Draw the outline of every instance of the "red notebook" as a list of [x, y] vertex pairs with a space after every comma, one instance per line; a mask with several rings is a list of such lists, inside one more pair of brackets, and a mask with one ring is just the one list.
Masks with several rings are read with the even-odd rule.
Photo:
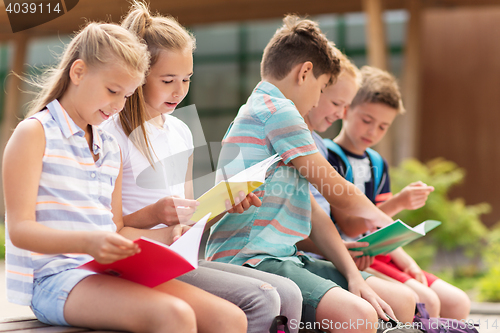
[[115, 262], [110, 264], [101, 264], [94, 260], [80, 266], [78, 268], [115, 276], [150, 287], [154, 287], [160, 284], [177, 277], [198, 267], [198, 255], [201, 238], [206, 222], [211, 214], [208, 214], [193, 226], [175, 242], [170, 247], [162, 243], [143, 237], [133, 241], [140, 246], [141, 252], [130, 257]]

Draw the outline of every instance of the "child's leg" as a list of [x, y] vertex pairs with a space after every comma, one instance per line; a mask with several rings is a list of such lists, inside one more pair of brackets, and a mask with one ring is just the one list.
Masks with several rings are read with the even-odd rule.
[[[198, 270], [182, 275], [179, 280], [189, 283], [238, 305], [246, 314], [248, 321], [248, 332], [267, 332], [274, 317], [281, 314], [285, 316], [290, 320], [300, 321], [302, 306], [302, 298], [300, 290], [296, 284], [291, 280], [277, 275], [264, 272], [248, 267], [210, 261], [200, 260]], [[291, 333], [296, 333], [299, 329], [290, 329]], [[200, 274], [191, 274], [196, 272]]]
[[391, 306], [398, 320], [404, 323], [412, 323], [415, 310], [416, 300], [413, 291], [402, 283], [396, 282], [390, 282], [379, 278], [373, 275], [366, 280], [367, 284], [385, 301]]
[[418, 296], [418, 302], [425, 304], [426, 309], [431, 317], [439, 317], [441, 309], [441, 303], [439, 298], [435, 291], [418, 281], [414, 279], [410, 279], [403, 283], [409, 287], [414, 291], [415, 291]]
[[235, 305], [225, 300], [196, 287], [177, 280], [173, 280], [155, 287], [154, 289], [163, 293], [174, 296], [186, 302], [194, 311], [196, 318], [198, 332], [203, 333], [244, 333], [247, 329], [247, 320], [244, 312]]
[[466, 293], [460, 289], [440, 279], [438, 279], [432, 283], [430, 287], [437, 295], [441, 303], [441, 307], [440, 316], [447, 318], [453, 318], [459, 320], [465, 319], [468, 317], [470, 310], [470, 300]]
[[323, 324], [327, 321], [328, 325], [321, 325], [321, 328], [326, 331], [343, 332], [375, 332], [377, 327], [377, 313], [370, 303], [359, 297], [341, 288], [337, 287], [329, 290], [321, 299], [316, 310], [316, 321]]
[[[335, 288], [339, 285], [331, 279], [327, 279], [313, 273], [308, 270], [309, 262], [304, 259], [304, 267], [292, 261], [267, 260], [260, 263], [256, 268], [260, 270], [290, 278], [296, 283], [301, 290], [303, 298], [302, 317], [302, 327], [309, 328], [313, 328], [325, 331], [346, 332], [375, 332], [377, 325], [377, 314], [374, 308], [366, 301], [340, 288]], [[291, 320], [289, 327], [293, 329], [298, 328], [300, 323]], [[329, 262], [329, 268], [334, 266]], [[341, 276], [339, 272], [336, 276]]]
[[96, 274], [88, 277], [79, 282], [71, 291], [64, 306], [64, 317], [70, 325], [100, 329], [120, 330], [134, 332], [196, 332], [196, 320], [194, 312], [187, 303], [173, 296], [121, 279], [109, 276]]

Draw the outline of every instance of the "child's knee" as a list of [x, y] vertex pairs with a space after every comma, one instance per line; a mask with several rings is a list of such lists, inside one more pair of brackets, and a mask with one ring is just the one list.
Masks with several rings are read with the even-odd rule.
[[156, 328], [155, 331], [161, 332], [164, 327], [174, 327], [179, 329], [179, 332], [188, 332], [190, 328], [196, 328], [196, 319], [194, 311], [186, 302], [180, 299], [167, 298], [157, 304], [153, 313], [155, 317], [151, 318], [150, 324]]
[[431, 289], [429, 288], [425, 288], [424, 290], [420, 290], [419, 292], [420, 302], [424, 303], [428, 312], [431, 317], [438, 317], [440, 313], [441, 307], [441, 302], [438, 295]]
[[247, 318], [245, 314], [241, 309], [236, 306], [231, 306], [230, 309], [226, 309], [223, 313], [224, 313], [224, 319], [222, 325], [218, 331], [221, 332], [228, 332], [226, 333], [235, 332], [246, 332], [248, 325]]
[[300, 289], [295, 282], [289, 279], [283, 279], [277, 287], [277, 291], [281, 300], [281, 308], [290, 307], [297, 307], [300, 313], [302, 305], [303, 298], [302, 297], [302, 293]]
[[401, 286], [401, 287], [397, 289], [397, 301], [393, 306], [393, 310], [396, 315], [398, 320], [405, 323], [411, 323], [413, 320], [413, 316], [414, 316], [417, 299], [416, 293], [411, 289], [405, 286]]
[[343, 314], [338, 320], [342, 325], [342, 329], [345, 331], [350, 331], [354, 328], [354, 332], [375, 332], [378, 319], [378, 315], [376, 311], [372, 305], [365, 300], [361, 298], [357, 298], [351, 306], [350, 308], [356, 311], [347, 311], [343, 312]]
[[280, 295], [275, 287], [267, 283], [262, 283], [259, 287], [259, 291], [257, 295], [252, 300], [253, 306], [258, 314], [257, 318], [258, 316], [262, 320], [268, 317], [273, 318], [280, 314], [282, 300], [280, 299]]
[[376, 311], [373, 306], [369, 303], [363, 299], [363, 302], [359, 302], [357, 306], [356, 314], [356, 318], [354, 319], [357, 323], [355, 332], [375, 332], [376, 330], [378, 319], [378, 315]]

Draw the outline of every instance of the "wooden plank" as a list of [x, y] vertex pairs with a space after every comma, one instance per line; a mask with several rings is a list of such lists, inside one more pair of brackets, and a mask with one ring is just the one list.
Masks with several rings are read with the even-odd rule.
[[500, 42], [500, 7], [492, 8], [457, 9], [453, 11], [437, 10], [426, 10], [423, 14], [422, 31], [421, 64], [422, 68], [421, 121], [425, 129], [421, 138], [419, 158], [424, 161], [440, 156], [453, 161], [467, 170], [467, 174], [463, 184], [453, 189], [450, 198], [463, 197], [468, 205], [480, 202], [489, 202], [493, 209], [492, 213], [481, 217], [482, 221], [490, 226], [500, 220], [500, 173], [497, 168], [500, 164], [500, 146], [498, 142], [498, 125], [500, 121], [500, 74]]
[[38, 333], [70, 333], [83, 332], [106, 333], [121, 333], [114, 331], [104, 331], [100, 330], [96, 331], [86, 328], [75, 327], [59, 326], [55, 326], [47, 325], [43, 323], [36, 319], [28, 318], [19, 318], [17, 319], [5, 320], [0, 323], [0, 332], [21, 332], [25, 333], [29, 332]]
[[401, 90], [404, 103], [406, 110], [406, 114], [396, 119], [395, 126], [396, 142], [399, 142], [395, 147], [394, 165], [397, 165], [406, 158], [417, 156], [420, 128], [420, 120], [419, 109], [421, 73], [420, 56], [422, 9], [421, 0], [409, 0], [409, 8], [410, 18], [408, 24], [404, 60], [404, 65], [401, 83]]
[[[387, 70], [387, 48], [385, 34], [385, 24], [383, 18], [383, 13], [384, 9], [382, 0], [363, 0], [363, 7], [367, 17], [366, 32], [368, 65]], [[393, 139], [392, 131], [388, 131], [383, 139], [374, 147], [388, 162], [390, 166], [393, 161], [392, 157]]]
[[45, 327], [48, 325], [44, 324], [36, 319], [30, 319], [28, 320], [20, 320], [5, 322], [0, 323], [0, 332], [19, 331], [17, 330], [33, 329]]
[[17, 329], [9, 331], [7, 332], [26, 333], [67, 333], [88, 332], [92, 332], [91, 330], [84, 328], [71, 327], [61, 326], [48, 326], [44, 327], [37, 328], [21, 329]]
[[28, 317], [23, 317], [6, 319], [0, 320], [0, 332], [23, 332], [46, 333], [66, 333], [83, 332], [106, 333], [123, 333], [125, 332], [112, 331], [94, 330], [86, 328], [77, 327], [59, 326], [55, 326], [47, 325], [43, 323], [38, 320], [33, 316], [26, 316]]
[[[363, 9], [361, 0], [317, 0], [313, 1], [293, 0], [188, 0], [178, 1], [150, 0], [151, 8], [163, 14], [170, 14], [178, 18], [182, 24], [188, 25], [227, 21], [238, 21], [281, 17], [288, 12], [312, 15], [327, 13], [361, 12]], [[94, 20], [118, 21], [127, 11], [130, 4], [127, 0], [81, 0], [70, 12], [42, 25], [28, 30], [27, 33], [37, 35], [69, 34], [78, 29], [85, 23], [85, 19]], [[499, 5], [499, 0], [421, 0], [424, 7], [445, 7]], [[6, 35], [12, 35], [7, 15], [5, 10], [0, 10], [0, 38]], [[406, 7], [406, 1], [398, 0], [383, 0], [384, 9], [401, 9]]]

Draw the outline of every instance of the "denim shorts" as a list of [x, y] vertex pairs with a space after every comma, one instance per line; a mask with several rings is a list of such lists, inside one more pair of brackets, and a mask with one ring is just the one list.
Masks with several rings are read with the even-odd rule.
[[64, 306], [70, 292], [80, 281], [87, 277], [96, 273], [87, 270], [77, 269], [69, 269], [69, 270], [35, 279], [33, 286], [33, 296], [31, 304], [31, 308], [38, 320], [49, 325], [71, 326], [66, 321], [64, 317]]

